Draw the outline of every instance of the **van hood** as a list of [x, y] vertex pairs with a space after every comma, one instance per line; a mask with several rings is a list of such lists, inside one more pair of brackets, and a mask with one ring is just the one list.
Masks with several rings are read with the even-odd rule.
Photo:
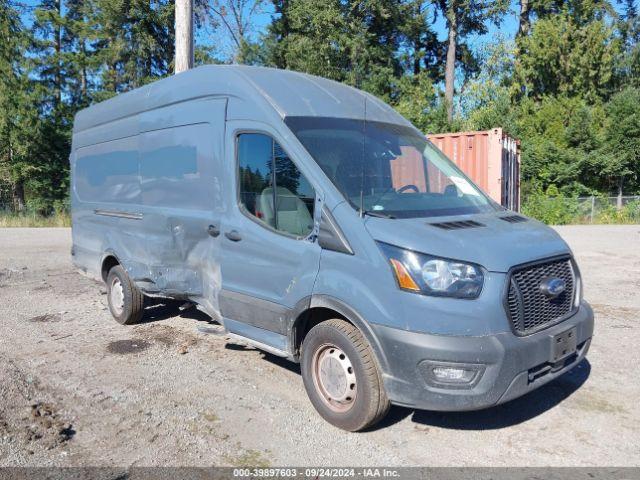
[[[478, 264], [490, 271], [499, 272], [507, 272], [511, 267], [524, 263], [571, 252], [568, 246], [555, 231], [542, 223], [515, 213], [506, 211], [496, 213], [459, 216], [404, 219], [391, 219], [372, 217], [367, 217], [365, 224], [367, 229], [375, 240], [426, 254], [460, 260]], [[451, 222], [470, 222], [477, 222], [480, 226], [466, 225], [445, 225]], [[521, 219], [512, 223], [501, 218], [517, 216]]]

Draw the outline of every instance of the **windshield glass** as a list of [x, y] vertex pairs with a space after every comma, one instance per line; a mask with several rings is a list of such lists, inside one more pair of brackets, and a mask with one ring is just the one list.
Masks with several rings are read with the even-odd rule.
[[317, 117], [286, 117], [285, 122], [326, 174], [352, 205], [359, 210], [361, 203], [365, 211], [374, 214], [403, 218], [467, 214], [494, 211], [499, 207], [489, 199], [448, 159], [414, 128], [399, 125], [359, 120]]

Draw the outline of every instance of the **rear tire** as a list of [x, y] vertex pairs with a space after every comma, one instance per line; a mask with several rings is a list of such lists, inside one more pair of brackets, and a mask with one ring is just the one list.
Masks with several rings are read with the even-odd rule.
[[119, 264], [110, 269], [107, 278], [107, 295], [109, 308], [112, 315], [117, 322], [124, 325], [129, 325], [137, 323], [142, 319], [144, 308], [144, 296], [142, 293], [131, 280], [124, 269]]
[[311, 402], [322, 417], [334, 426], [349, 431], [360, 431], [380, 421], [388, 412], [390, 404], [385, 392], [379, 368], [372, 350], [370, 346], [358, 329], [346, 321], [339, 319], [333, 319], [321, 323], [312, 328], [305, 337], [302, 347], [301, 369], [304, 385]]

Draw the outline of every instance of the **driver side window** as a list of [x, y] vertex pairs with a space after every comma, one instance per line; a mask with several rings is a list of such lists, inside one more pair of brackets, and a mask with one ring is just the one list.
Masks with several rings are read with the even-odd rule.
[[258, 133], [244, 133], [237, 136], [238, 175], [239, 179], [240, 202], [245, 211], [260, 222], [276, 230], [298, 237], [304, 237], [310, 234], [313, 228], [313, 218], [315, 199], [315, 191], [279, 144], [269, 135]]

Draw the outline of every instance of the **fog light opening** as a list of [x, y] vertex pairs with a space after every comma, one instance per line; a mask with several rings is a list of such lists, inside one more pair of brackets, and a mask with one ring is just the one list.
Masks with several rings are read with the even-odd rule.
[[470, 383], [474, 378], [477, 370], [456, 367], [436, 366], [432, 368], [433, 376], [437, 381], [447, 383]]
[[419, 367], [423, 377], [429, 386], [439, 388], [460, 388], [467, 389], [472, 388], [478, 383], [484, 372], [485, 366], [481, 364], [463, 364], [439, 362], [427, 360], [420, 362]]

